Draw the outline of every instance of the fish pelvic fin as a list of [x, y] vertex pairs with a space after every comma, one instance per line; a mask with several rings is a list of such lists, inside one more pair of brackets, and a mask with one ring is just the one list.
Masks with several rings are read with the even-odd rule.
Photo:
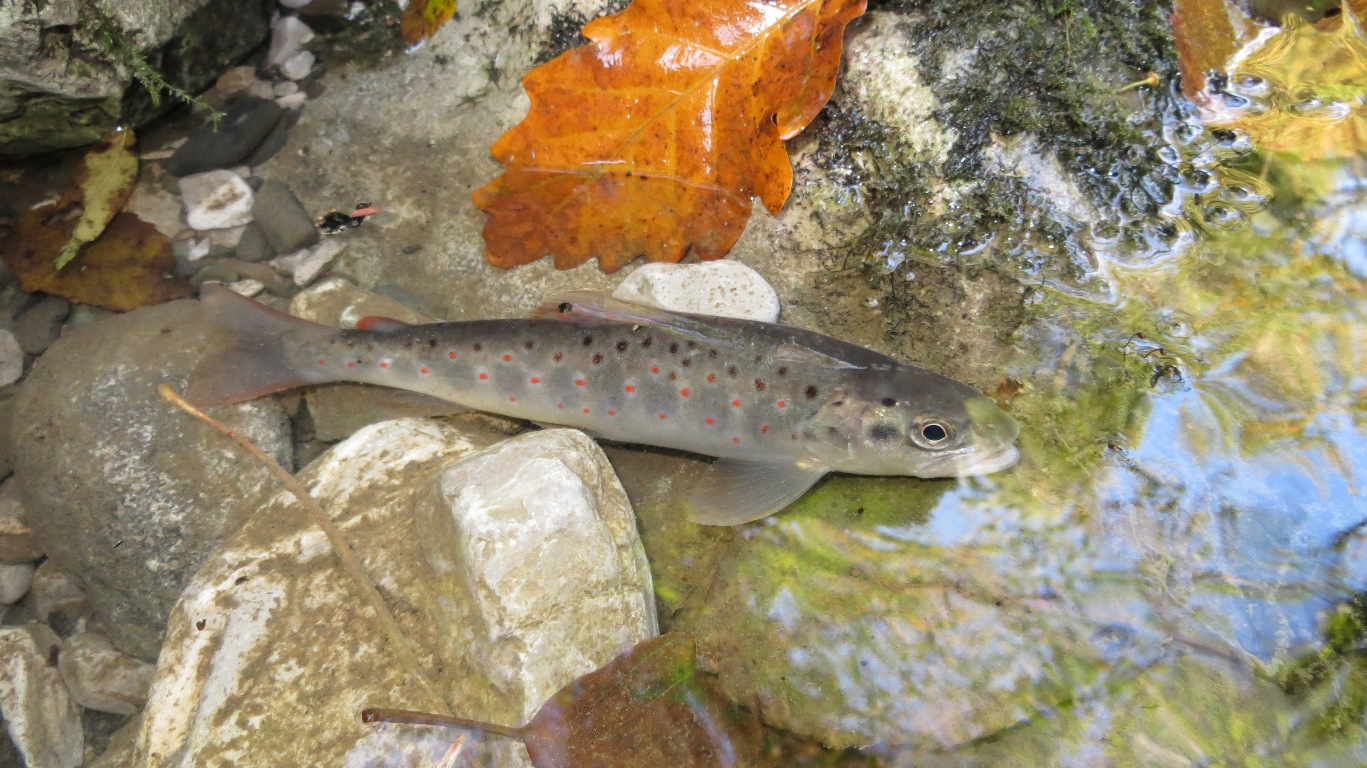
[[828, 469], [823, 466], [786, 460], [770, 461], [762, 460], [718, 459], [705, 471], [690, 499], [690, 520], [703, 525], [738, 525], [760, 519], [781, 510], [795, 501], [827, 473]]
[[311, 336], [321, 343], [336, 333], [336, 329], [294, 317], [242, 296], [223, 286], [207, 283], [201, 290], [201, 304], [207, 320], [219, 330], [217, 350], [200, 363], [191, 375], [185, 393], [186, 400], [200, 407], [221, 406], [304, 385], [334, 380], [315, 371], [301, 369], [288, 354], [288, 346], [310, 341]]

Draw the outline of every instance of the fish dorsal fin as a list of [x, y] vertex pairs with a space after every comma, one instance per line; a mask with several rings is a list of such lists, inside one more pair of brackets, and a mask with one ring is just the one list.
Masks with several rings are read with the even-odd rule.
[[808, 464], [786, 460], [781, 461], [718, 459], [706, 471], [692, 494], [690, 518], [695, 522], [708, 525], [737, 525], [759, 519], [779, 511], [788, 506], [815, 484], [829, 470], [818, 464]]
[[722, 333], [724, 323], [735, 322], [725, 318], [710, 318], [671, 311], [648, 305], [623, 300], [601, 293], [589, 291], [573, 291], [550, 296], [532, 312], [532, 317], [558, 319], [579, 324], [635, 324], [663, 328], [688, 338], [720, 348], [741, 348], [740, 342], [730, 334]]
[[361, 318], [356, 325], [356, 329], [360, 330], [384, 333], [391, 333], [396, 332], [408, 327], [409, 324], [393, 318], [382, 316], [367, 316]]

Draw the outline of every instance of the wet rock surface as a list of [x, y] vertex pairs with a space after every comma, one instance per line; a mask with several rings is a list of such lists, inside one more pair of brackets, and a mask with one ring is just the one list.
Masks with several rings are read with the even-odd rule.
[[152, 664], [135, 659], [115, 649], [108, 639], [101, 634], [89, 631], [78, 631], [63, 641], [58, 661], [59, 670], [72, 698], [84, 708], [108, 713], [130, 715], [140, 711], [145, 702], [155, 668]]
[[165, 163], [166, 171], [173, 176], [180, 177], [233, 167], [247, 159], [272, 131], [280, 121], [283, 111], [272, 99], [242, 98], [229, 107], [216, 127], [211, 122], [196, 129]]
[[[181, 387], [194, 364], [214, 348], [195, 302], [179, 302], [108, 318], [68, 334], [43, 356], [23, 384], [14, 428], [16, 475], [33, 532], [51, 559], [84, 586], [118, 647], [148, 661], [155, 658], [167, 613], [186, 580], [236, 522], [229, 517], [235, 503], [273, 491], [273, 482], [219, 434], [170, 406], [154, 393], [163, 380]], [[228, 423], [288, 465], [290, 444], [286, 418], [273, 401], [263, 400], [216, 411]]]
[[49, 661], [60, 646], [60, 638], [43, 624], [31, 623], [20, 627], [0, 626], [0, 706], [10, 738], [16, 746], [26, 765], [36, 768], [76, 768], [83, 763], [83, 738], [79, 708], [68, 694], [57, 667]]
[[[610, 660], [618, 650], [655, 633], [651, 584], [629, 506], [601, 452], [582, 434], [561, 430], [531, 434], [479, 451], [498, 436], [469, 434], [431, 420], [398, 420], [368, 427], [315, 461], [300, 477], [352, 543], [422, 661], [421, 670], [404, 669], [323, 538], [283, 494], [255, 514], [196, 577], [175, 609], [131, 764], [159, 765], [172, 753], [196, 763], [216, 763], [229, 754], [242, 767], [442, 756], [450, 738], [363, 725], [356, 714], [364, 707], [381, 705], [444, 711], [449, 700], [459, 715], [504, 723], [522, 723], [559, 685]], [[261, 727], [243, 729], [227, 714], [249, 710], [262, 714]], [[527, 766], [526, 757], [503, 751], [496, 765]], [[495, 481], [472, 489], [469, 476]]]

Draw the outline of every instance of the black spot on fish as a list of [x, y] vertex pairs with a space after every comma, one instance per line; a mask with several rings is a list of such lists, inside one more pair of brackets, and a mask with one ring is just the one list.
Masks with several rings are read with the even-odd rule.
[[671, 342], [669, 346], [668, 350], [670, 354], [677, 354], [679, 347], [678, 342]]
[[813, 385], [809, 385], [805, 390], [804, 394], [807, 398], [811, 399], [816, 397], [818, 393], [817, 387]]
[[435, 348], [437, 345], [437, 340], [434, 338], [429, 338], [428, 344], [430, 348]]
[[833, 426], [829, 426], [827, 429], [828, 434], [834, 436], [839, 435], [839, 429]]
[[709, 349], [708, 354], [709, 359], [715, 359], [718, 355], [718, 351], [715, 349]]
[[374, 349], [374, 345], [372, 344], [367, 344], [366, 346], [366, 350], [369, 351], [373, 351]]
[[524, 342], [525, 349], [530, 350], [534, 349], [535, 344], [534, 340], [529, 339]]
[[616, 343], [616, 349], [620, 352], [625, 352], [628, 347], [628, 342], [623, 340]]
[[676, 371], [670, 371], [667, 376], [668, 380], [672, 381], [676, 380], [677, 376]]
[[761, 379], [758, 378], [754, 380], [754, 384], [757, 391], [764, 391], [766, 387], [765, 382]]
[[898, 431], [895, 425], [887, 424], [873, 424], [870, 428], [868, 432], [870, 439], [877, 441], [886, 441], [898, 436]]
[[691, 349], [696, 348], [696, 343], [689, 339], [686, 343], [686, 348]]
[[889, 397], [885, 398], [881, 401], [883, 405], [888, 407], [892, 407], [896, 405], [896, 399]]
[[653, 342], [653, 337], [647, 336], [642, 340], [641, 345], [644, 348], [648, 348], [652, 346]]
[[349, 349], [354, 348], [355, 344], [354, 340], [349, 339], [345, 341], [345, 346]]
[[473, 346], [473, 351], [478, 352], [482, 351], [482, 344], [476, 342]]
[[593, 338], [590, 334], [590, 336], [585, 336], [582, 341], [583, 346], [591, 346], [593, 343]]
[[691, 366], [692, 361], [691, 358], [686, 358], [682, 360], [682, 366], [686, 368]]
[[404, 345], [403, 345], [405, 349], [411, 349], [413, 345], [413, 340], [409, 340], [405, 341]]
[[844, 405], [845, 400], [840, 400], [832, 403], [830, 404], [834, 407], [838, 407]]
[[738, 368], [735, 366], [728, 366], [727, 372], [729, 376], [734, 377], [738, 374]]
[[592, 364], [600, 364], [603, 360], [603, 354], [595, 354], [592, 358]]
[[782, 366], [777, 369], [777, 374], [780, 376], [786, 376], [788, 372], [788, 368], [786, 366]]
[[763, 361], [763, 357], [764, 356], [756, 354], [754, 359], [755, 363], [762, 363]]

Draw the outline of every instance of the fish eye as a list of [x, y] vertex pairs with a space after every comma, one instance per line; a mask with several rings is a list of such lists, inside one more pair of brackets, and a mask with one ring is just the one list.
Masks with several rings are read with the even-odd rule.
[[562, 314], [571, 312], [573, 309], [572, 303], [568, 302], [562, 302], [558, 307], [558, 312]]
[[934, 450], [941, 449], [949, 446], [954, 435], [953, 427], [946, 422], [935, 418], [923, 418], [914, 423], [911, 433], [914, 442], [922, 448]]

